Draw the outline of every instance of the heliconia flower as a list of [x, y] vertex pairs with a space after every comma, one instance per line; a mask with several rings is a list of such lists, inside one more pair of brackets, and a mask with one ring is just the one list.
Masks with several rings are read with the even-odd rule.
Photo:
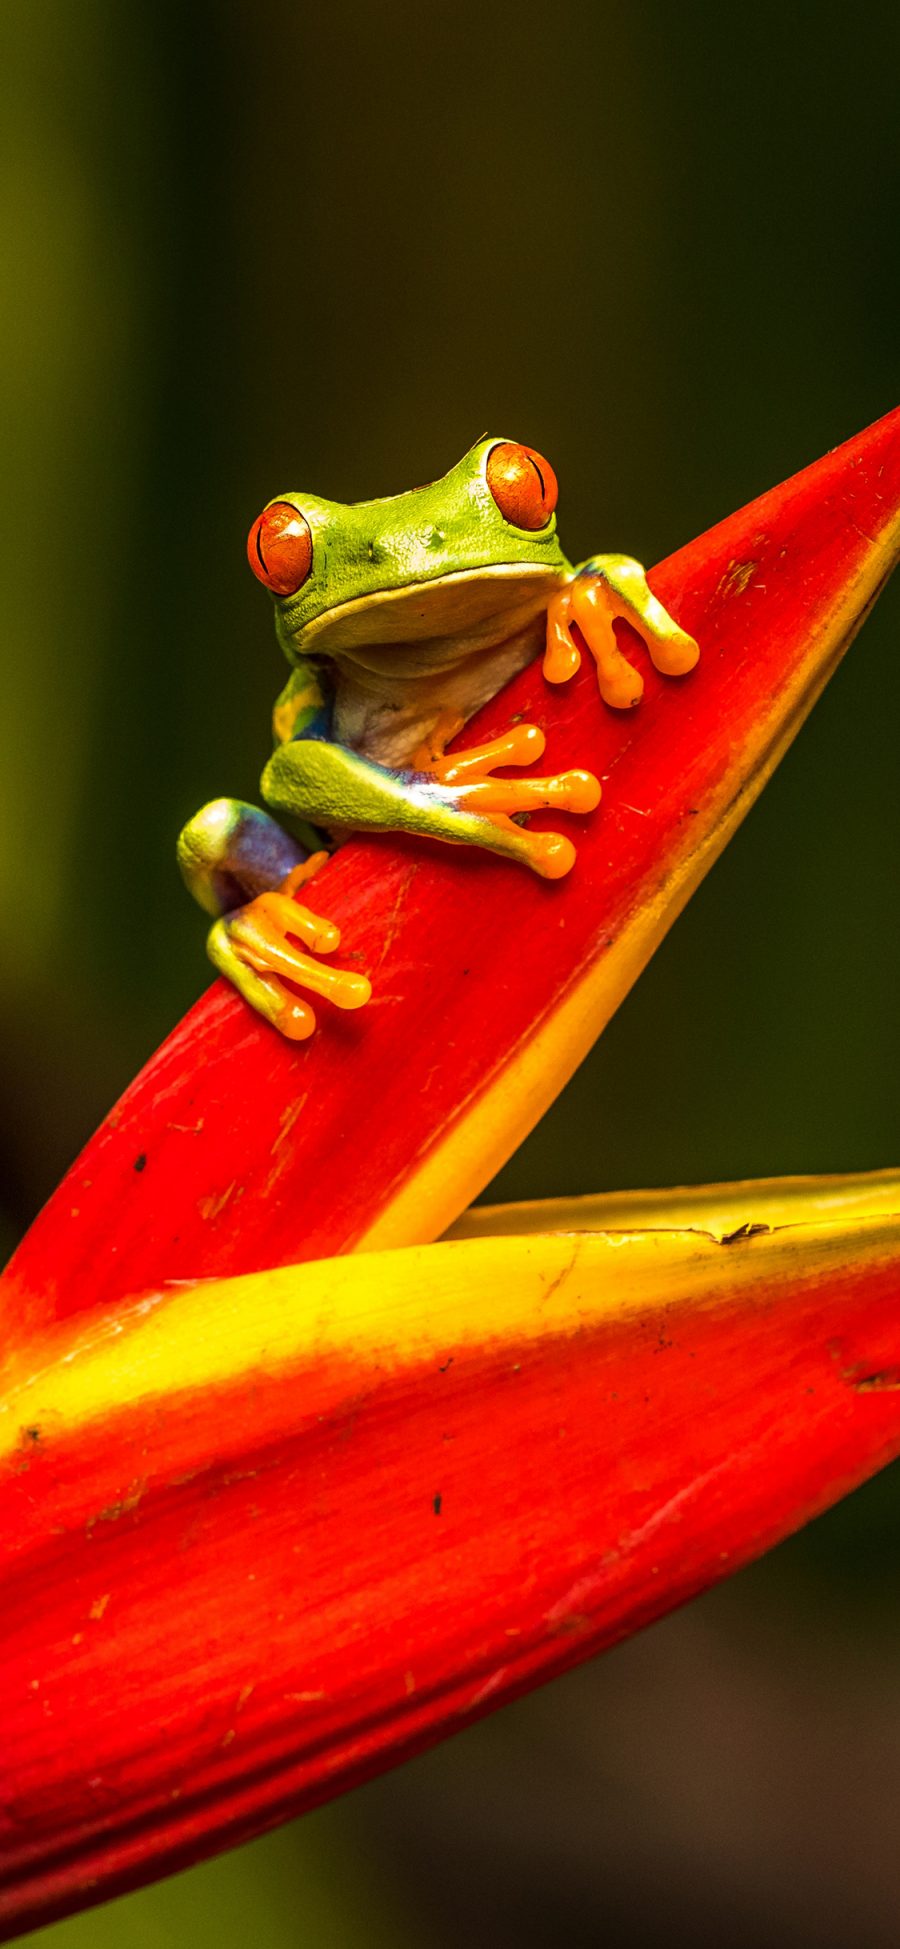
[[30, 1231], [3, 1280], [3, 1377], [0, 1386], [0, 1915], [6, 1936], [208, 1854], [336, 1792], [626, 1634], [745, 1562], [900, 1451], [900, 1174], [644, 1194], [470, 1214], [434, 1244], [558, 1092], [764, 783], [878, 591], [900, 547], [900, 413], [685, 547], [651, 574], [654, 591], [702, 647], [697, 672], [673, 685], [647, 668], [644, 702], [625, 718], [604, 710], [588, 670], [558, 693], [531, 667], [468, 728], [466, 742], [493, 736], [522, 714], [546, 728], [551, 768], [588, 764], [603, 780], [603, 809], [581, 825], [574, 873], [550, 886], [501, 861], [392, 839], [348, 843], [313, 885], [343, 932], [342, 959], [371, 975], [376, 998], [359, 1016], [327, 1017], [311, 1042], [285, 1043], [219, 983], [193, 1010], [122, 1099]]

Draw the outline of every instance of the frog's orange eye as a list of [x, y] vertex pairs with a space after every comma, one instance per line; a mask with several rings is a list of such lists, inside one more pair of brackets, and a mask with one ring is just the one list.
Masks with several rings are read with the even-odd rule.
[[555, 509], [558, 495], [558, 485], [552, 466], [535, 450], [513, 443], [501, 443], [492, 448], [488, 456], [486, 472], [487, 481], [494, 500], [507, 521], [520, 528], [533, 531], [546, 527]]
[[259, 580], [276, 595], [284, 597], [298, 592], [311, 570], [313, 549], [311, 530], [303, 515], [288, 502], [275, 502], [267, 507], [253, 525], [248, 536], [247, 551], [251, 568]]

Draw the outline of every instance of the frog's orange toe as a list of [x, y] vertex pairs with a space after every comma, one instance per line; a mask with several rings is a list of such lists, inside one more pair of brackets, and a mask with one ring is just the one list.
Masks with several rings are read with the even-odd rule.
[[551, 809], [584, 815], [596, 809], [602, 795], [599, 781], [587, 770], [575, 769], [549, 776], [533, 778], [497, 778], [493, 774], [500, 767], [528, 765], [542, 757], [546, 741], [543, 731], [534, 724], [517, 724], [492, 742], [447, 756], [434, 766], [434, 775], [440, 784], [452, 792], [457, 809], [484, 816], [509, 818], [529, 811]]
[[441, 757], [434, 762], [432, 768], [437, 781], [444, 785], [473, 784], [485, 782], [497, 768], [505, 766], [526, 766], [540, 759], [544, 752], [546, 740], [543, 732], [537, 725], [522, 723], [511, 726], [507, 732], [484, 744]]
[[563, 789], [561, 795], [553, 799], [554, 804], [564, 804], [566, 810], [578, 815], [586, 815], [597, 809], [602, 796], [600, 782], [594, 774], [586, 770], [574, 769], [560, 775], [552, 783]]
[[278, 891], [284, 894], [295, 895], [303, 885], [307, 884], [310, 880], [330, 858], [330, 854], [324, 849], [311, 854], [291, 870], [280, 884]]
[[291, 963], [299, 961], [305, 969], [309, 956], [296, 953], [293, 943], [298, 943], [317, 954], [331, 954], [340, 943], [340, 930], [333, 922], [313, 913], [283, 891], [267, 891], [234, 913], [229, 923], [236, 947], [246, 947], [245, 958], [253, 964], [294, 977]]
[[552, 598], [548, 606], [546, 643], [542, 668], [544, 676], [552, 683], [561, 684], [569, 681], [581, 666], [581, 652], [571, 632], [571, 592], [566, 587]]
[[563, 835], [550, 832], [528, 834], [529, 863], [539, 876], [551, 880], [561, 879], [567, 875], [575, 863], [576, 849], [570, 840]]
[[669, 635], [650, 640], [649, 645], [652, 659], [656, 667], [662, 674], [678, 676], [690, 673], [698, 663], [700, 652], [696, 639], [674, 626]]
[[313, 1009], [306, 1003], [286, 990], [282, 983], [276, 979], [258, 975], [257, 979], [270, 998], [270, 1007], [267, 1018], [289, 1040], [301, 1041], [309, 1039], [315, 1031], [317, 1024]]

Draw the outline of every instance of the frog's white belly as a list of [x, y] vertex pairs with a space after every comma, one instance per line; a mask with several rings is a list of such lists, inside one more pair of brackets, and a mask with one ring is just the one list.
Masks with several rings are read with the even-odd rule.
[[395, 666], [389, 676], [371, 667], [364, 668], [340, 654], [334, 657], [337, 673], [333, 735], [338, 742], [393, 769], [404, 769], [415, 751], [441, 721], [455, 717], [467, 721], [542, 650], [544, 638], [544, 611], [501, 644], [470, 654], [450, 666], [398, 676]]

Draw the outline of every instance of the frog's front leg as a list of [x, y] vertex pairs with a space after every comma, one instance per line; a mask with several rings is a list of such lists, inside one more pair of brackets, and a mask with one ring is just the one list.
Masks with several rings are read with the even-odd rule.
[[290, 1039], [306, 1039], [316, 1027], [313, 1009], [294, 992], [297, 987], [324, 996], [342, 1008], [358, 1008], [368, 1000], [372, 989], [366, 977], [322, 965], [314, 956], [331, 954], [340, 943], [338, 927], [299, 904], [293, 897], [328, 856], [323, 852], [310, 853], [262, 810], [233, 799], [219, 799], [206, 806], [184, 827], [178, 842], [178, 861], [187, 886], [204, 910], [217, 917], [206, 942], [210, 959], [254, 1008]]
[[543, 734], [535, 726], [519, 725], [493, 743], [444, 758], [437, 752], [416, 755], [412, 769], [395, 773], [339, 745], [319, 739], [298, 739], [279, 747], [270, 760], [262, 779], [263, 796], [275, 809], [326, 827], [408, 832], [484, 848], [525, 863], [544, 878], [557, 878], [569, 871], [576, 853], [571, 840], [562, 834], [530, 832], [516, 823], [513, 814], [549, 808], [578, 813], [592, 812], [599, 801], [601, 787], [590, 772], [572, 771], [548, 778], [509, 780], [492, 776], [498, 767], [531, 764], [544, 750]]
[[655, 667], [666, 675], [682, 675], [694, 668], [700, 652], [694, 639], [679, 627], [649, 588], [643, 568], [637, 561], [622, 555], [597, 556], [579, 567], [573, 580], [553, 597], [549, 606], [544, 673], [551, 682], [565, 682], [579, 667], [581, 655], [573, 624], [596, 661], [599, 690], [605, 702], [616, 708], [630, 709], [640, 701], [644, 681], [617, 646], [613, 626], [615, 619], [626, 619], [642, 635]]

